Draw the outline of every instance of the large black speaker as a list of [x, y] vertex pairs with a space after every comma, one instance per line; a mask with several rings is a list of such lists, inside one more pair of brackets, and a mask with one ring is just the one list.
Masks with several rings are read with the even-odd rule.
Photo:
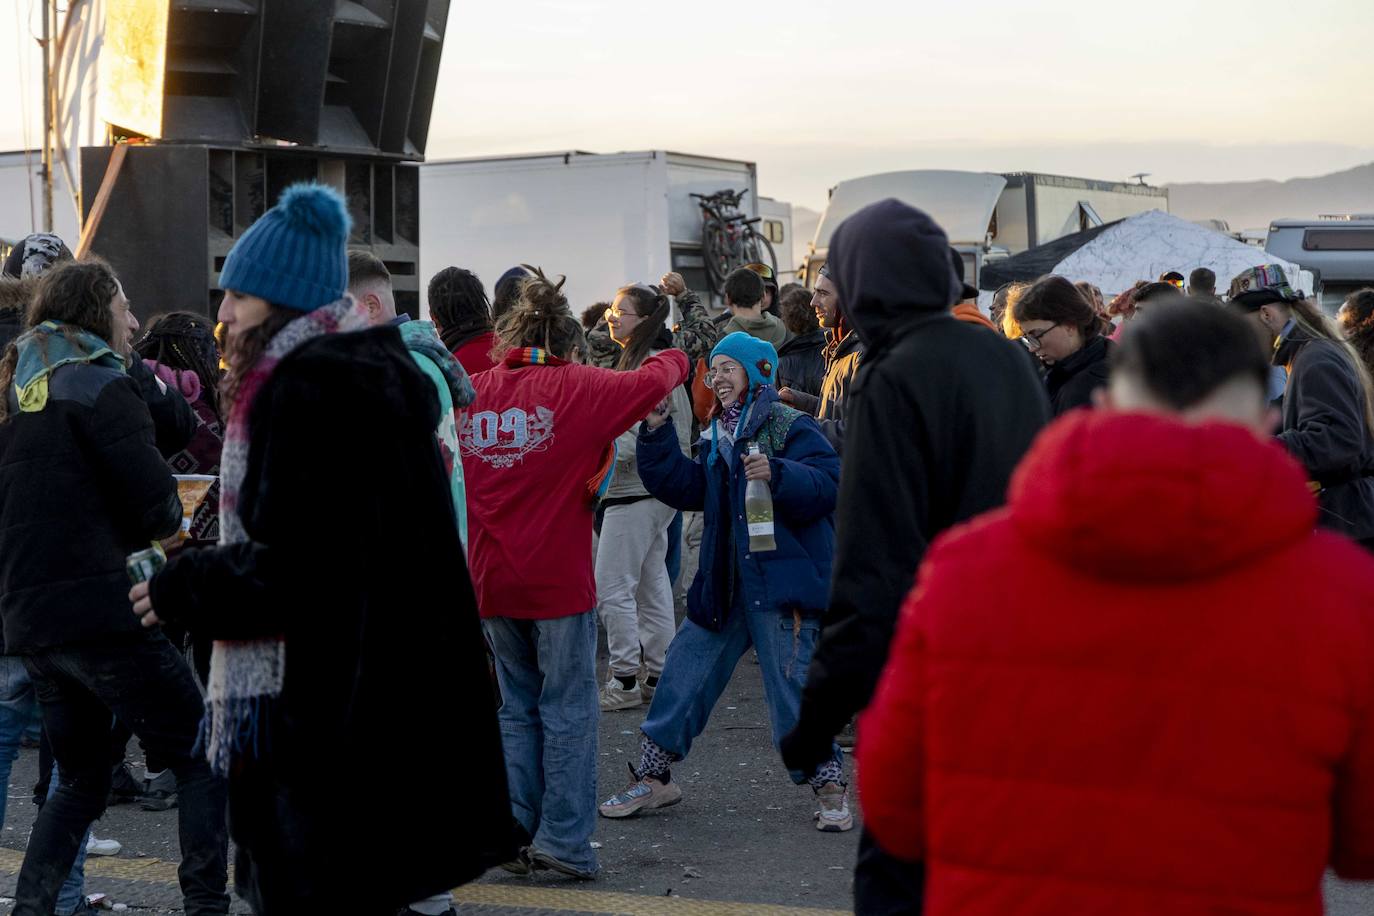
[[101, 73], [102, 112], [119, 133], [165, 140], [222, 144], [287, 142], [316, 149], [417, 159], [424, 154], [450, 0], [106, 0], [105, 51], [112, 65]]
[[[338, 188], [346, 198], [353, 225], [349, 247], [370, 250], [385, 262], [392, 274], [398, 308], [419, 317], [419, 180], [417, 164], [364, 156], [330, 156], [311, 151], [162, 143], [131, 146], [90, 247], [91, 252], [108, 260], [121, 278], [136, 314], [143, 320], [157, 313], [182, 309], [214, 314], [222, 293], [216, 285], [225, 259], [236, 240], [294, 181], [317, 180]], [[88, 213], [112, 156], [111, 147], [82, 148], [82, 196]]]

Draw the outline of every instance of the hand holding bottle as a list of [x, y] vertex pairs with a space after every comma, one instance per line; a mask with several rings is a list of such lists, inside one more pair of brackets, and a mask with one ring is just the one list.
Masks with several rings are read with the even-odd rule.
[[771, 471], [770, 460], [767, 456], [757, 452], [752, 452], [743, 456], [742, 461], [746, 481], [762, 481], [767, 482], [771, 481]]

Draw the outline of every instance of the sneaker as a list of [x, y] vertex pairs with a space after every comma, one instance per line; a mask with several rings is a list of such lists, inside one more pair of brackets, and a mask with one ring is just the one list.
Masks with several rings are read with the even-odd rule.
[[657, 684], [650, 686], [646, 681], [642, 680], [638, 684], [642, 695], [644, 704], [649, 706], [656, 690]]
[[599, 700], [601, 711], [619, 711], [638, 707], [643, 705], [645, 700], [641, 687], [637, 682], [634, 688], [624, 688], [618, 678], [611, 676], [602, 689]]
[[532, 870], [528, 847], [522, 847], [518, 850], [516, 858], [507, 863], [502, 863], [499, 867], [509, 873], [522, 876], [529, 875]]
[[824, 832], [843, 832], [851, 830], [853, 826], [853, 818], [847, 803], [847, 792], [844, 786], [833, 783], [827, 783], [816, 792], [820, 808], [814, 815], [817, 830]]
[[530, 846], [529, 855], [530, 864], [533, 869], [547, 869], [580, 880], [593, 880], [597, 876], [595, 871], [589, 873], [581, 871], [545, 852]]
[[142, 809], [150, 811], [165, 811], [177, 806], [178, 802], [176, 777], [171, 770], [163, 770], [154, 777], [145, 781], [144, 788], [140, 795], [139, 801]]
[[109, 805], [129, 804], [137, 801], [143, 792], [142, 787], [132, 774], [127, 764], [123, 763], [114, 768], [111, 787], [108, 800]]
[[851, 718], [836, 737], [836, 742], [839, 747], [846, 750], [852, 750], [855, 744], [856, 734], [855, 719]]
[[122, 844], [112, 839], [99, 839], [93, 833], [88, 836], [86, 848], [87, 856], [116, 856], [122, 849]]
[[630, 816], [641, 810], [660, 808], [674, 805], [682, 801], [682, 791], [677, 783], [671, 781], [664, 783], [653, 777], [637, 778], [631, 764], [630, 769], [633, 781], [626, 789], [602, 803], [598, 810], [601, 815], [610, 818], [621, 818]]

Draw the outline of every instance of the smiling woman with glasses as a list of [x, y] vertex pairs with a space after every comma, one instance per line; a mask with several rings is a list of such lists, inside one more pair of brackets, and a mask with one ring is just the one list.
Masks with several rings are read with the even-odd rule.
[[[669, 531], [677, 512], [649, 494], [638, 474], [636, 456], [637, 426], [617, 437], [614, 472], [601, 506], [603, 516], [595, 562], [598, 607], [607, 636], [609, 677], [600, 692], [600, 709], [614, 711], [640, 707], [653, 697], [676, 626], [671, 579], [668, 571]], [[668, 298], [661, 287], [637, 284], [622, 287], [605, 313], [611, 339], [623, 349], [616, 368], [625, 371], [637, 369], [648, 356], [672, 345], [672, 335], [665, 325], [669, 314]], [[669, 421], [675, 428], [679, 451], [690, 452], [691, 406], [685, 387], [676, 386], [665, 402]]]
[[1015, 302], [1012, 311], [1026, 347], [1050, 368], [1045, 377], [1048, 392], [1056, 416], [1074, 408], [1091, 406], [1093, 393], [1107, 382], [1107, 359], [1111, 343], [1099, 333], [1100, 321], [1095, 308], [1069, 280], [1058, 276], [1047, 276], [1037, 281]]

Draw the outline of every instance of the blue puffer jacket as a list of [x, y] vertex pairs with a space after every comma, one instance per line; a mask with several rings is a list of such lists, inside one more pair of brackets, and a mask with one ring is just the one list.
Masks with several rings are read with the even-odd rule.
[[[679, 510], [705, 512], [699, 571], [688, 595], [688, 616], [700, 626], [720, 631], [732, 606], [820, 616], [828, 599], [834, 539], [833, 513], [836, 502], [841, 461], [812, 418], [779, 403], [775, 389], [767, 386], [759, 391], [758, 402], [725, 461], [712, 442], [703, 442], [695, 462], [681, 453], [671, 424], [652, 430], [642, 425], [638, 438], [637, 457], [639, 475], [651, 496]], [[744, 512], [745, 482], [741, 460], [751, 439], [770, 457], [777, 550], [751, 555]]]

